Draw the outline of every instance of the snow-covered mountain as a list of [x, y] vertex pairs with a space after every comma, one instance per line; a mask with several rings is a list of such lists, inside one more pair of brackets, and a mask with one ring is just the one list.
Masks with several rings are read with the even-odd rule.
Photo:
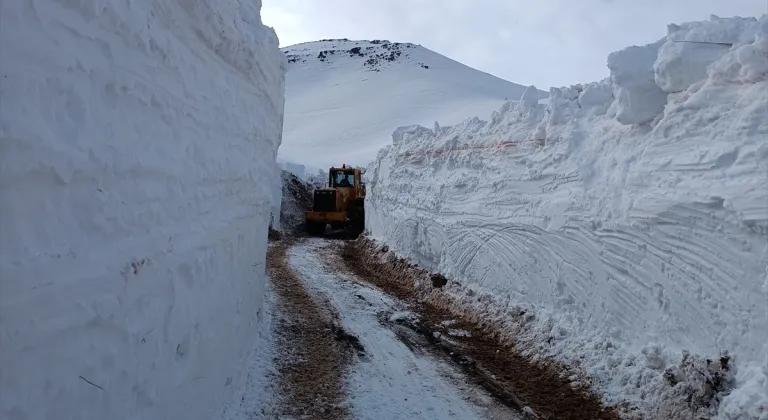
[[[412, 124], [456, 124], [470, 116], [487, 115], [508, 100], [518, 100], [527, 88], [471, 68], [418, 45], [377, 40], [357, 41], [344, 39], [312, 42], [283, 48], [288, 64], [283, 142], [279, 150], [280, 160], [320, 168], [342, 164], [365, 165], [374, 159], [377, 151], [391, 142], [391, 133], [398, 126]], [[544, 92], [536, 91], [536, 99], [547, 97]]]

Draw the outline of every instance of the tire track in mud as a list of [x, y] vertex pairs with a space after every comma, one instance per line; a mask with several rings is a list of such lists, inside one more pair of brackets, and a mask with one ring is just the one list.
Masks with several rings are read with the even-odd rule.
[[[576, 389], [562, 375], [563, 369], [554, 363], [536, 363], [518, 353], [513, 345], [503, 343], [498, 339], [499, 334], [487, 325], [471, 320], [459, 308], [452, 309], [440, 304], [439, 298], [424, 296], [424, 292], [413, 286], [416, 281], [430, 281], [430, 275], [426, 271], [412, 267], [406, 260], [399, 260], [394, 264], [386, 259], [365, 240], [347, 241], [339, 248], [337, 242], [328, 252], [334, 256], [329, 262], [339, 269], [352, 273], [362, 281], [378, 288], [408, 304], [419, 320], [415, 322], [407, 320], [399, 322], [396, 327], [409, 329], [421, 337], [420, 341], [428, 343], [428, 350], [440, 355], [456, 364], [471, 378], [499, 401], [508, 407], [527, 412], [526, 416], [539, 419], [618, 420], [620, 416], [616, 407], [604, 407], [598, 396], [585, 389]], [[455, 320], [451, 328], [470, 332], [467, 336], [451, 336], [449, 340], [440, 337], [441, 325], [447, 320]], [[434, 287], [445, 285], [445, 278], [434, 274], [431, 279]]]
[[317, 301], [309, 292], [301, 280], [289, 265], [286, 251], [298, 242], [293, 237], [271, 243], [267, 255], [267, 272], [273, 285], [277, 299], [276, 330], [279, 357], [275, 360], [278, 373], [278, 415], [295, 418], [324, 420], [349, 418], [349, 408], [345, 402], [346, 394], [345, 375], [354, 360], [354, 353], [364, 351], [357, 340], [342, 329], [332, 305]]

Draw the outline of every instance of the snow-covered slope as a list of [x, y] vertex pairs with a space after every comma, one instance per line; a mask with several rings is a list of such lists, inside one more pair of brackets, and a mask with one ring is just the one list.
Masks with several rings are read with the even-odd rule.
[[[374, 159], [378, 150], [390, 142], [392, 130], [406, 124], [457, 123], [471, 115], [486, 115], [504, 103], [505, 98], [517, 100], [526, 88], [468, 67], [418, 45], [385, 41], [324, 40], [282, 48], [289, 62], [286, 83], [285, 124], [280, 156], [289, 162], [323, 168], [344, 163], [355, 165], [366, 165]], [[538, 99], [546, 96], [545, 92], [538, 92]]]
[[195, 0], [181, 2], [63, 1], [0, 1], [0, 254], [0, 419], [205, 419], [242, 384], [246, 356], [253, 342], [264, 286], [263, 272], [270, 205], [269, 183], [263, 181], [276, 173], [275, 156], [281, 137], [285, 60], [274, 33], [260, 23], [260, 0], [242, 3]]
[[[394, 133], [392, 142], [369, 168], [368, 230], [392, 249], [463, 284], [448, 291], [502, 325], [531, 355], [555, 357], [594, 376], [593, 388], [606, 393], [606, 401], [628, 400], [651, 418], [697, 418], [718, 412], [720, 419], [768, 419], [768, 19], [720, 19], [714, 16], [711, 21], [669, 26], [668, 36], [657, 43], [618, 51], [608, 58], [611, 77], [598, 83], [551, 90], [547, 108], [532, 101], [506, 104], [487, 121], [472, 119], [451, 127], [402, 127]], [[712, 393], [732, 387], [728, 396]], [[730, 355], [718, 363], [722, 351]]]

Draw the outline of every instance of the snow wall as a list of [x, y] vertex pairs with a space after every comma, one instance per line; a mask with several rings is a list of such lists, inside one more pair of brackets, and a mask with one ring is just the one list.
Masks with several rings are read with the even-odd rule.
[[472, 119], [453, 127], [400, 127], [393, 135], [393, 144], [382, 150], [368, 169], [369, 191], [367, 227], [372, 237], [388, 244], [392, 250], [457, 281], [464, 286], [446, 292], [505, 324], [513, 338], [532, 355], [551, 356], [593, 376], [593, 387], [609, 402], [627, 399], [636, 407], [659, 418], [685, 418], [696, 414], [676, 412], [674, 394], [697, 392], [695, 381], [677, 368], [684, 350], [716, 361], [724, 350], [729, 353], [733, 389], [718, 406], [720, 419], [768, 417], [768, 19], [721, 19], [713, 16], [711, 21], [669, 26], [668, 37], [651, 45], [629, 48], [609, 55], [610, 78], [600, 82], [552, 90], [546, 108], [527, 94], [518, 102], [506, 104], [487, 121]]
[[0, 1], [0, 250], [0, 419], [209, 419], [244, 381], [245, 360], [254, 344], [264, 288], [263, 276], [270, 206], [270, 181], [277, 171], [275, 161], [282, 130], [285, 61], [274, 32], [260, 24], [260, 2], [195, 0], [180, 2], [71, 1]]

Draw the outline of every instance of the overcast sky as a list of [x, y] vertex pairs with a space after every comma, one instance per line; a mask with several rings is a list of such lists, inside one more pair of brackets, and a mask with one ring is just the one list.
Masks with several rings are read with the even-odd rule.
[[607, 76], [606, 59], [608, 53], [632, 45], [641, 45], [653, 42], [665, 36], [667, 24], [696, 20], [707, 20], [712, 13], [721, 17], [744, 16], [760, 16], [768, 11], [768, 0], [350, 0], [263, 0], [262, 21], [275, 29], [283, 46], [326, 38], [381, 39], [418, 44], [470, 66], [516, 83], [527, 85], [533, 84], [542, 89], [598, 80]]

